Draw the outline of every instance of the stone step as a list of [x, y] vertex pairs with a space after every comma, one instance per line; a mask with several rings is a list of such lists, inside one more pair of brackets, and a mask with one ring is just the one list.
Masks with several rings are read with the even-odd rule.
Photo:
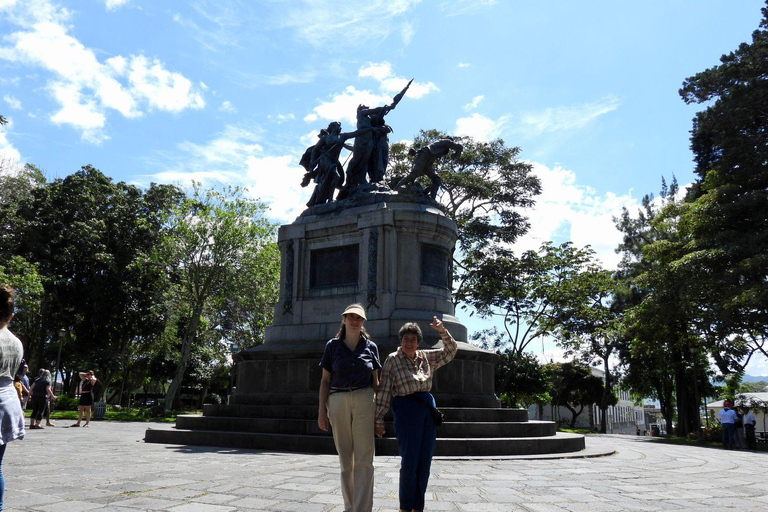
[[[323, 431], [318, 427], [316, 419], [281, 418], [226, 417], [220, 416], [178, 415], [176, 422], [177, 429], [189, 430], [222, 431], [274, 434], [313, 435], [322, 436], [330, 434]], [[555, 422], [530, 421], [526, 422], [458, 422], [446, 421], [439, 429], [439, 436], [447, 438], [494, 438], [503, 437], [508, 438], [554, 436], [556, 432]], [[393, 426], [390, 422], [387, 426], [389, 432], [394, 431]]]
[[[260, 450], [331, 454], [336, 453], [332, 437], [325, 435], [303, 435], [221, 431], [214, 430], [148, 429], [145, 434], [145, 442], [184, 445], [209, 446]], [[438, 438], [435, 456], [480, 456], [527, 455], [565, 453], [579, 451], [585, 449], [584, 436], [564, 433], [558, 433], [552, 436], [516, 438]], [[394, 437], [376, 439], [376, 454], [383, 456], [397, 455], [397, 442]]]
[[[216, 417], [264, 418], [297, 419], [317, 419], [317, 405], [218, 405], [204, 405], [203, 412], [205, 416]], [[497, 408], [493, 409], [485, 408], [458, 408], [443, 407], [439, 409], [444, 413], [446, 421], [453, 422], [528, 422], [528, 412], [524, 409]]]
[[[229, 405], [284, 405], [307, 406], [311, 405], [318, 406], [318, 393], [315, 389], [310, 392], [299, 391], [283, 392], [240, 393], [229, 396]], [[433, 392], [439, 407], [500, 408], [499, 400], [492, 395], [457, 394]]]

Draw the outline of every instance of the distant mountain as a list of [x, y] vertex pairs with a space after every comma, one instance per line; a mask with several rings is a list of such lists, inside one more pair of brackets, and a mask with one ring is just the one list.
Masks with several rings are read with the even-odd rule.
[[759, 376], [745, 375], [742, 380], [742, 382], [759, 382], [761, 381], [768, 382], [768, 376]]

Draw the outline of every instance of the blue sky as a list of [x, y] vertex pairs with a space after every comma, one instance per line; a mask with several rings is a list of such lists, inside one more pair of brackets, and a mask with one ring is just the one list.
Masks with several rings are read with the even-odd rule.
[[[592, 245], [608, 268], [619, 261], [613, 250], [621, 238], [610, 219], [625, 205], [634, 211], [644, 193], [659, 192], [661, 177], [676, 175], [682, 185], [692, 181], [692, 158], [688, 141], [691, 119], [699, 106], [685, 106], [677, 92], [685, 78], [718, 63], [719, 57], [750, 39], [761, 18], [762, 0], [531, 2], [480, 0], [299, 1], [155, 0], [0, 0], [0, 111], [11, 123], [0, 132], [0, 160], [6, 170], [16, 162], [37, 164], [50, 179], [66, 176], [88, 163], [115, 179], [144, 186], [154, 181], [187, 185], [193, 178], [209, 185], [238, 184], [272, 206], [273, 220], [290, 223], [302, 210], [311, 190], [300, 188], [299, 156], [323, 126], [336, 119], [350, 129], [357, 104], [384, 105], [413, 77], [415, 81], [405, 98], [387, 118], [394, 131], [391, 140], [410, 140], [421, 129], [435, 128], [480, 139], [503, 138], [508, 145], [522, 147], [522, 158], [533, 163], [545, 189], [530, 217], [533, 230], [519, 246], [533, 249], [549, 239]], [[768, 374], [768, 363], [752, 363], [749, 374]], [[466, 318], [470, 331], [484, 326]]]

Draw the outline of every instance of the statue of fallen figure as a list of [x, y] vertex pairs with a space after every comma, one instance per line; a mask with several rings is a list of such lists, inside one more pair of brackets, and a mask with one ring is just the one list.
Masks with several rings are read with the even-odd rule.
[[395, 189], [401, 189], [413, 183], [421, 176], [428, 176], [431, 180], [431, 185], [424, 190], [434, 200], [438, 191], [442, 183], [442, 179], [438, 175], [434, 168], [434, 163], [440, 158], [448, 155], [452, 150], [454, 153], [454, 157], [458, 158], [461, 154], [463, 150], [463, 146], [455, 142], [451, 137], [440, 139], [417, 150], [409, 149], [409, 155], [415, 156], [411, 172], [397, 183]]

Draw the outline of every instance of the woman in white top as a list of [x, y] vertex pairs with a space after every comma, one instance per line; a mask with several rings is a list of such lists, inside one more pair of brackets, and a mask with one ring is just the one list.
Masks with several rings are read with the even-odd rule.
[[13, 384], [14, 375], [18, 372], [23, 356], [23, 347], [19, 339], [9, 331], [7, 327], [13, 316], [15, 292], [13, 288], [5, 284], [0, 284], [0, 510], [3, 510], [3, 501], [5, 482], [2, 470], [2, 460], [8, 443], [17, 439], [23, 439], [25, 435], [24, 426], [24, 416], [18, 396]]

